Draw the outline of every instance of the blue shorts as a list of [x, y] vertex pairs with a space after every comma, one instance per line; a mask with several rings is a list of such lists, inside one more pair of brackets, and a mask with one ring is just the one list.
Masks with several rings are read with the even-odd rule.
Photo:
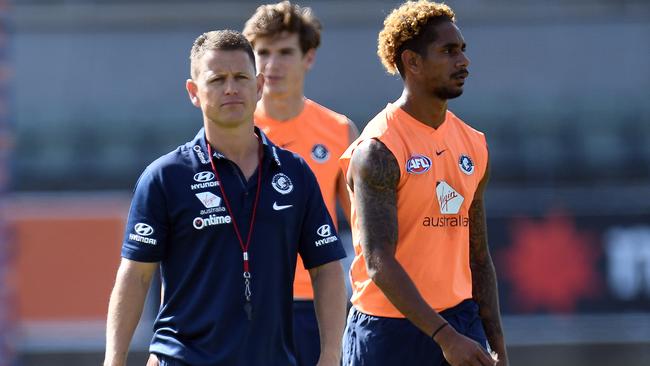
[[318, 323], [315, 313], [314, 302], [307, 300], [294, 300], [293, 305], [294, 314], [293, 321], [294, 338], [295, 350], [295, 354], [298, 366], [312, 366], [316, 365], [320, 355], [320, 341]]
[[[342, 365], [346, 366], [383, 365], [387, 366], [420, 365], [426, 365], [437, 366], [448, 365], [443, 357], [442, 350], [434, 340], [411, 323], [407, 318], [391, 318], [371, 316], [360, 312], [353, 307], [350, 311], [343, 339], [343, 352]], [[487, 349], [487, 340], [478, 311], [478, 305], [472, 300], [465, 300], [454, 307], [443, 311], [439, 314], [458, 332], [474, 340]]]

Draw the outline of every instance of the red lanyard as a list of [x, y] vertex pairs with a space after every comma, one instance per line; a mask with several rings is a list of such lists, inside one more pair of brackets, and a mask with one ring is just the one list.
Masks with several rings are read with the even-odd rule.
[[248, 248], [249, 248], [254, 226], [257, 206], [258, 206], [261, 188], [262, 164], [262, 148], [258, 146], [258, 171], [256, 196], [253, 204], [253, 208], [250, 220], [250, 225], [246, 242], [245, 244], [241, 235], [228, 199], [224, 189], [224, 185], [220, 177], [214, 161], [210, 144], [206, 142], [212, 169], [214, 172], [220, 188], [228, 213], [231, 218], [233, 226], [243, 254], [243, 275], [244, 279], [246, 304], [245, 303], [244, 308], [250, 321], [251, 317], [251, 310], [250, 299], [251, 295], [250, 284], [251, 276], [249, 268], [249, 259]]

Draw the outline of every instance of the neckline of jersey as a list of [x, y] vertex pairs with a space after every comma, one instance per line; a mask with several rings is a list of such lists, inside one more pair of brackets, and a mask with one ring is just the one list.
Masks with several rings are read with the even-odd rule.
[[445, 113], [445, 119], [441, 125], [437, 129], [426, 125], [409, 114], [403, 109], [392, 103], [387, 103], [386, 109], [389, 119], [398, 119], [402, 125], [405, 121], [412, 128], [420, 130], [424, 133], [431, 135], [437, 138], [444, 137], [451, 123], [453, 114], [448, 109]]

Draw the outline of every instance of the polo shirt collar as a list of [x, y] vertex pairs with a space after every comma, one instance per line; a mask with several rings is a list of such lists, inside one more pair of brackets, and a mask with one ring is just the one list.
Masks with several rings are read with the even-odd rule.
[[[269, 161], [277, 167], [281, 167], [281, 162], [277, 150], [277, 146], [256, 126], [254, 126], [254, 131], [256, 135], [260, 137], [264, 154], [264, 159]], [[192, 149], [203, 164], [209, 164], [208, 156], [207, 141], [204, 128], [201, 128], [195, 137], [192, 142]], [[214, 150], [213, 153], [214, 158], [219, 159], [227, 159], [224, 155], [218, 151]]]

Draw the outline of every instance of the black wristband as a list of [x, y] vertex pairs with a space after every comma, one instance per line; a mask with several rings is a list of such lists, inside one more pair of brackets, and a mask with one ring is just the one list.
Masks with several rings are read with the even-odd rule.
[[444, 327], [449, 325], [449, 323], [445, 322], [435, 330], [431, 336], [432, 340], [436, 335], [437, 333], [441, 331]]

